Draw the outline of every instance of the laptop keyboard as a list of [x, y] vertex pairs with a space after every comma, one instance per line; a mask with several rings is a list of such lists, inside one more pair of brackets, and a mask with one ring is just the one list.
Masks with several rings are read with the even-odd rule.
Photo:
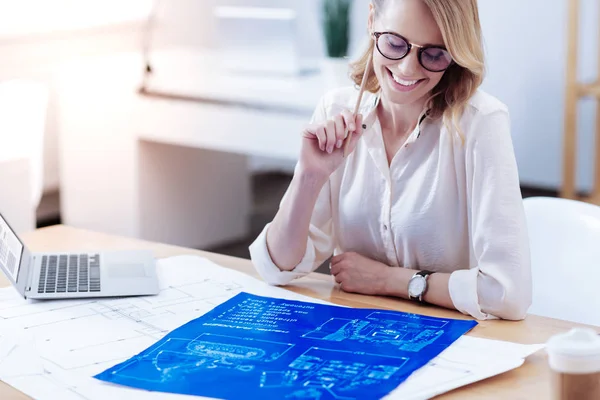
[[100, 258], [99, 254], [87, 255], [89, 254], [82, 254], [78, 255], [46, 255], [42, 256], [41, 268], [38, 289], [38, 293], [91, 292], [100, 292], [101, 288], [100, 275]]

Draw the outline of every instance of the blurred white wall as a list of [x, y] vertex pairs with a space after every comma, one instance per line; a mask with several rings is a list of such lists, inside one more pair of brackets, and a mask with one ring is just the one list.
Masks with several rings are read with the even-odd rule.
[[[502, 0], [479, 0], [480, 13], [486, 49], [488, 72], [483, 88], [507, 104], [511, 112], [514, 143], [522, 184], [553, 189], [559, 188], [562, 177], [562, 148], [566, 38], [567, 0]], [[193, 0], [176, 0], [163, 4], [164, 30], [156, 40], [162, 44], [179, 43], [212, 47], [215, 42], [215, 31], [210, 9], [218, 4], [237, 5], [257, 5], [271, 7], [294, 7], [302, 18], [301, 28], [305, 53], [317, 57], [324, 55], [319, 22], [320, 0], [207, 0], [200, 2]], [[580, 79], [588, 81], [596, 78], [596, 51], [598, 47], [598, 2], [594, 0], [581, 0], [580, 41]], [[583, 190], [590, 189], [593, 179], [594, 101], [581, 101], [579, 123], [578, 187]], [[369, 0], [355, 0], [353, 11], [353, 22], [351, 54], [356, 54], [364, 43]]]
[[83, 0], [76, 5], [69, 0], [0, 0], [0, 82], [17, 78], [30, 79], [47, 85], [51, 91], [49, 99], [44, 147], [44, 192], [56, 191], [59, 185], [58, 134], [57, 107], [55, 94], [53, 90], [55, 74], [63, 64], [76, 58], [94, 56], [138, 49], [140, 45], [142, 28], [151, 6], [151, 0], [129, 0], [125, 6], [120, 0]]
[[[522, 181], [526, 184], [556, 188], [561, 182], [562, 168], [563, 109], [564, 105], [566, 55], [567, 47], [567, 0], [554, 1], [540, 0], [504, 0], [500, 2], [491, 0], [480, 0], [480, 11], [487, 51], [489, 71], [483, 88], [495, 95], [507, 104], [511, 112], [514, 144]], [[579, 59], [579, 76], [581, 80], [590, 81], [596, 79], [598, 46], [598, 2], [594, 0], [581, 0]], [[580, 104], [579, 130], [578, 187], [585, 190], [592, 186], [595, 103], [587, 99]]]
[[[566, 0], [502, 0], [479, 0], [480, 10], [487, 52], [488, 74], [483, 88], [507, 104], [511, 111], [513, 127], [513, 136], [522, 182], [528, 185], [556, 188], [561, 184], [561, 169], [564, 82], [566, 45]], [[212, 47], [216, 44], [216, 33], [212, 10], [215, 5], [255, 5], [269, 7], [294, 7], [302, 20], [299, 24], [302, 40], [302, 51], [309, 56], [318, 57], [323, 56], [323, 44], [320, 27], [320, 0], [161, 0], [159, 11], [159, 23], [154, 41], [155, 48], [177, 45]], [[127, 27], [121, 26], [108, 31], [61, 37], [50, 40], [18, 41], [0, 38], [0, 80], [17, 76], [49, 80], [54, 67], [59, 63], [74, 56], [139, 49], [141, 25]], [[598, 3], [594, 0], [581, 0], [582, 10], [580, 33], [580, 77], [589, 80], [595, 78], [596, 64]], [[582, 102], [579, 122], [580, 150], [578, 179], [580, 188], [590, 188], [592, 180], [592, 161], [594, 108], [592, 101]], [[46, 187], [53, 188], [58, 186], [57, 127], [51, 101], [46, 142]], [[369, 0], [356, 0], [353, 12], [352, 54], [356, 53], [364, 39]]]

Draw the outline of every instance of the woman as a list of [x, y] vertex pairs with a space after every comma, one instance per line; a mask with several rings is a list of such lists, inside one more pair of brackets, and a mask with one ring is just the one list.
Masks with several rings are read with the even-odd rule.
[[[351, 113], [358, 96], [356, 88], [336, 90], [324, 96], [303, 136], [302, 150], [293, 179], [276, 216], [250, 247], [253, 262], [262, 277], [271, 284], [283, 285], [314, 270], [331, 256], [331, 272], [343, 291], [407, 298], [458, 310], [479, 319], [499, 318], [516, 320], [524, 318], [531, 301], [531, 279], [528, 241], [516, 163], [512, 146], [508, 111], [502, 103], [478, 89], [483, 79], [484, 68], [481, 32], [476, 0], [372, 0], [368, 23], [372, 42], [367, 52], [353, 67], [353, 80], [359, 85], [370, 53], [374, 59], [360, 113], [355, 119]], [[350, 154], [344, 158], [342, 145], [347, 131], [353, 132], [349, 146]]]

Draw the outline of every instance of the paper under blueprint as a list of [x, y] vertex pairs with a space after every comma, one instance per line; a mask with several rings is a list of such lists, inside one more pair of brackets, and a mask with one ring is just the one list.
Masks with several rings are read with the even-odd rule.
[[398, 312], [373, 309], [359, 309], [257, 296], [242, 292], [205, 315], [180, 327], [140, 354], [98, 375], [98, 379], [147, 390], [204, 396], [226, 399], [378, 399], [383, 397], [476, 325], [476, 321], [443, 319]]
[[[198, 398], [171, 394], [149, 392], [106, 383], [93, 378], [97, 374], [136, 355], [163, 338], [167, 333], [209, 311], [243, 291], [259, 295], [320, 303], [324, 302], [268, 285], [245, 274], [221, 267], [205, 259], [193, 256], [181, 256], [160, 260], [157, 264], [161, 293], [156, 296], [117, 299], [40, 301], [23, 300], [13, 288], [0, 289], [0, 379], [36, 399], [42, 400], [101, 399], [162, 399]], [[424, 399], [519, 366], [528, 355], [538, 350], [540, 346], [522, 345], [463, 336], [453, 345], [414, 374], [387, 397], [407, 399]]]

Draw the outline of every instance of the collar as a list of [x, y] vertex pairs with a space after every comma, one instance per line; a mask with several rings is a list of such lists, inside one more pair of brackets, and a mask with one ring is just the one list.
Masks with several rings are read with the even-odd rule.
[[[366, 98], [364, 98], [363, 102], [359, 108], [359, 112], [363, 115], [363, 124], [366, 125], [366, 130], [371, 129], [373, 125], [377, 119], [377, 108], [380, 102], [381, 96], [381, 90], [376, 93], [371, 95]], [[428, 116], [429, 108], [424, 108], [420, 115], [418, 119], [418, 123], [416, 128], [417, 132], [417, 138], [421, 135], [421, 126], [423, 122]]]
[[[387, 157], [380, 123], [377, 117], [377, 108], [380, 102], [381, 96], [380, 92], [363, 98], [363, 103], [359, 109], [363, 116], [363, 123], [365, 126], [365, 130], [363, 138], [368, 152], [374, 161], [377, 167], [388, 182], [391, 182], [391, 176], [390, 167]], [[417, 126], [413, 132], [409, 134], [404, 145], [406, 148], [420, 137], [422, 122], [426, 119], [428, 110], [426, 109], [420, 114]]]

